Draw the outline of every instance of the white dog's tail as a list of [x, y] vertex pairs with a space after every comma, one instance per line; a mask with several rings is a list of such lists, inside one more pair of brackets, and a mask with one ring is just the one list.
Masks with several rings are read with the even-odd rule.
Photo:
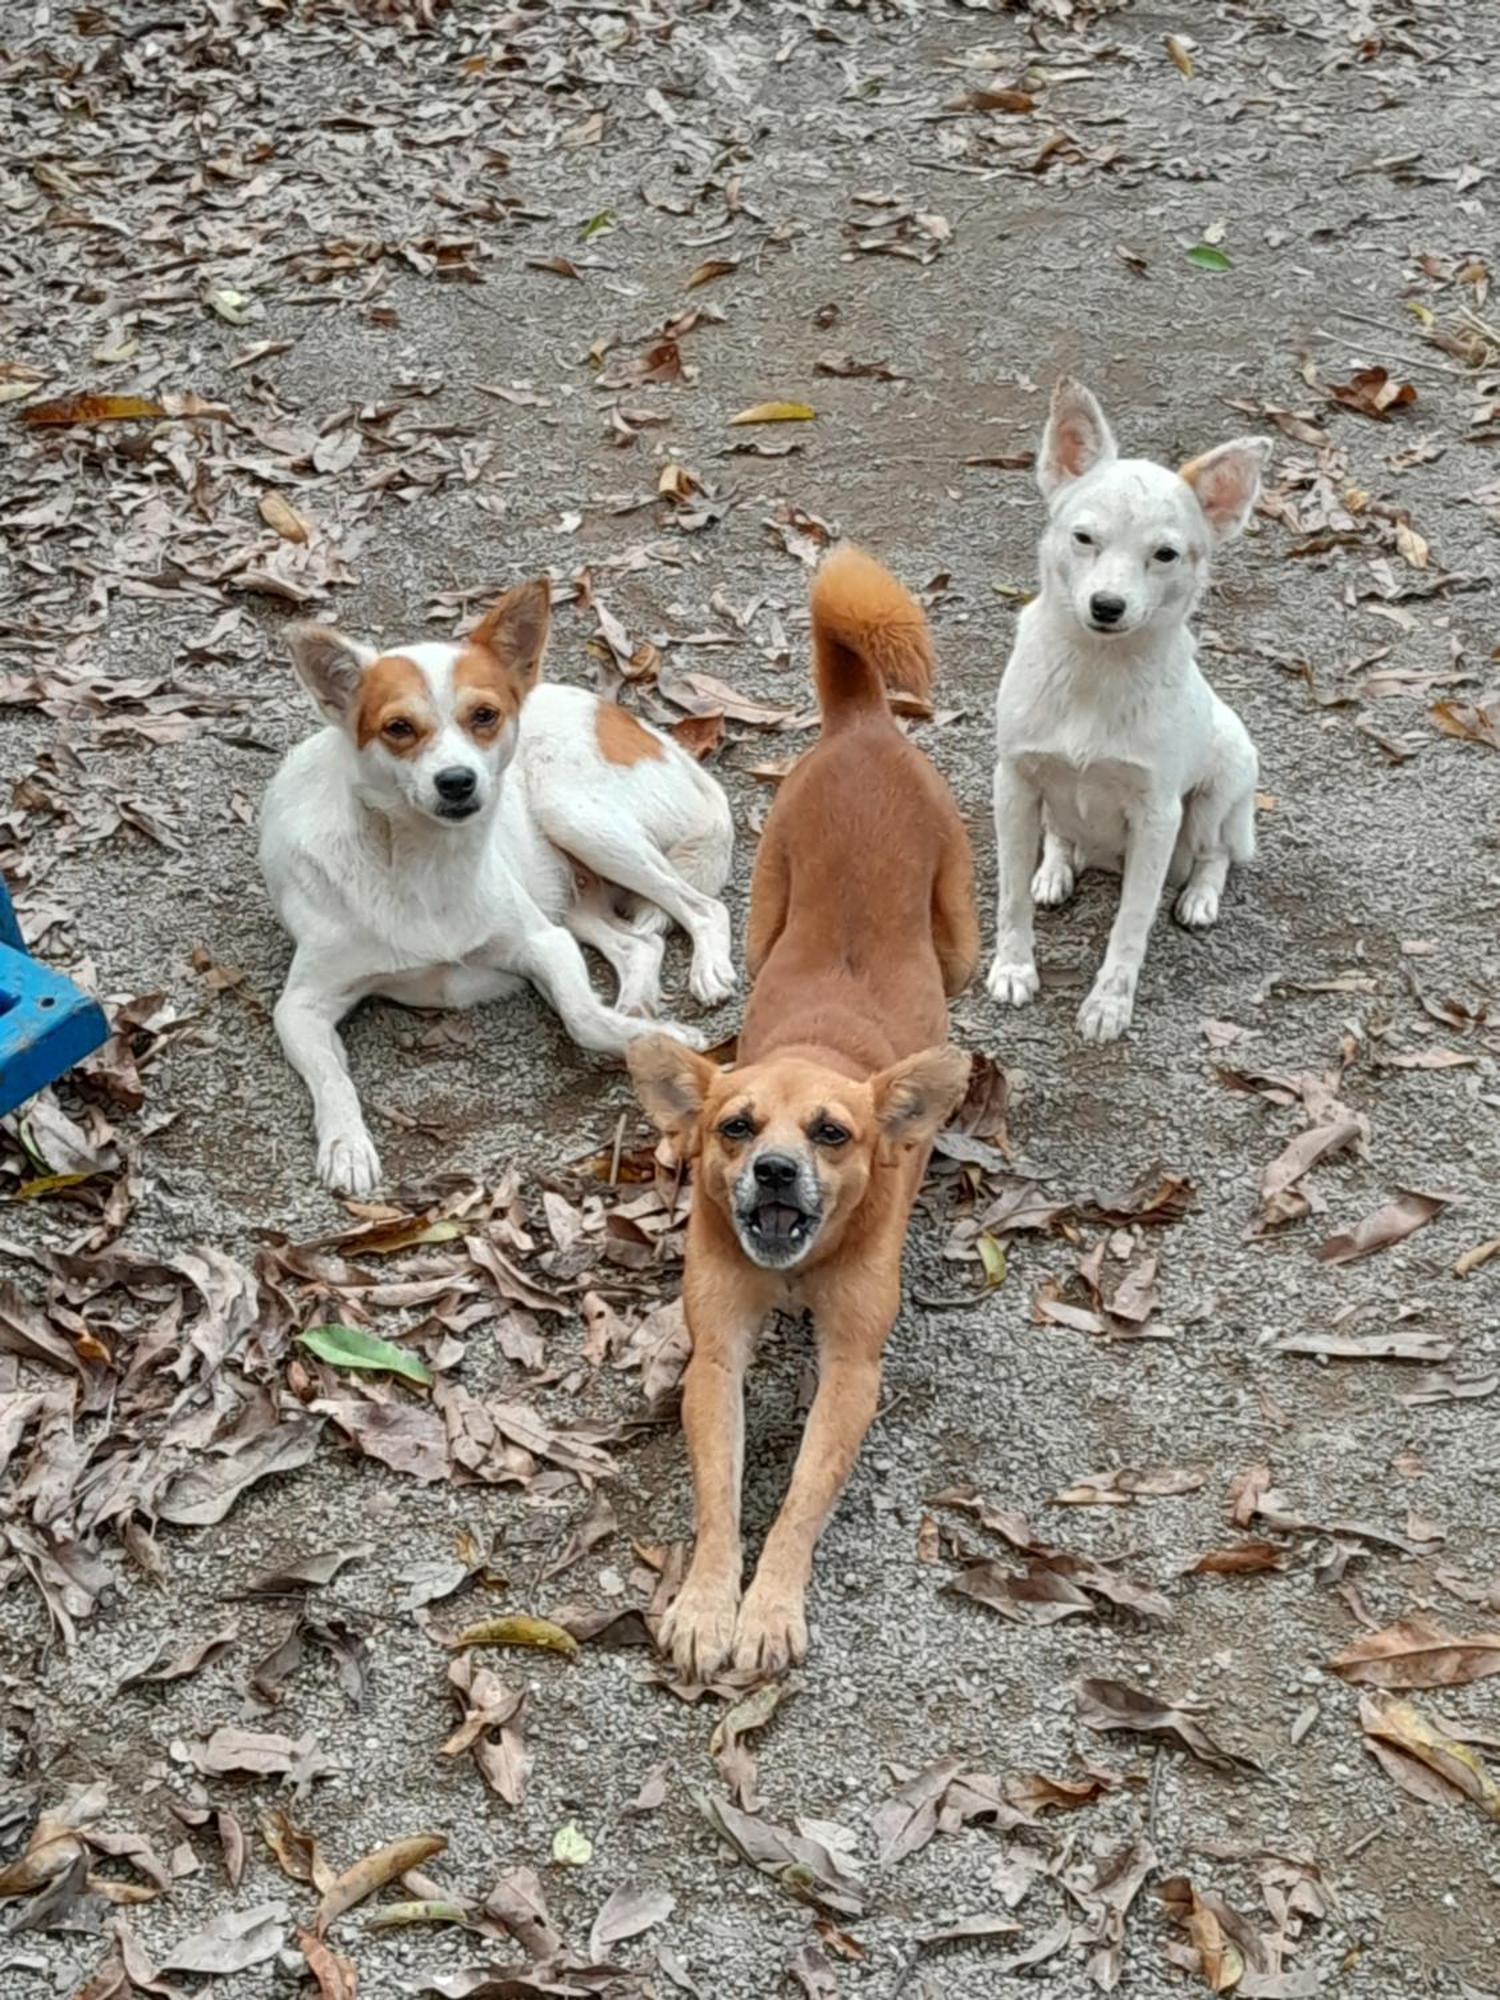
[[888, 714], [886, 690], [900, 690], [926, 701], [936, 668], [925, 615], [910, 593], [874, 559], [854, 546], [846, 545], [826, 557], [812, 585], [811, 608], [815, 678], [824, 733], [874, 714]]

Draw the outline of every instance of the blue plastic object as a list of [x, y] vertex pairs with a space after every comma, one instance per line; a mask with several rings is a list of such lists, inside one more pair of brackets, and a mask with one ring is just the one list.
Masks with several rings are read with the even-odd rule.
[[0, 876], [0, 1115], [6, 1114], [51, 1083], [107, 1039], [108, 1027], [100, 1006], [65, 977], [34, 961], [28, 954], [4, 880]]

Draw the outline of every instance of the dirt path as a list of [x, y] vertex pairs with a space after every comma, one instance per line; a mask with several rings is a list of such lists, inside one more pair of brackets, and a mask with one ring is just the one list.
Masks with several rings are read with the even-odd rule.
[[[1202, 1992], [1215, 1917], [1174, 1927], [1156, 1891], [1174, 1876], [1225, 1899], [1242, 1994], [1463, 1995], [1493, 1982], [1499, 1716], [1485, 1679], [1410, 1697], [1490, 1760], [1479, 1802], [1363, 1739], [1361, 1696], [1323, 1663], [1403, 1617], [1474, 1635], [1500, 1623], [1496, 1264], [1453, 1275], [1496, 1222], [1494, 753], [1471, 733], [1495, 689], [1499, 311], [1490, 300], [1500, 32], [1479, 1], [1016, 7], [815, 5], [401, 9], [215, 3], [199, 25], [122, 7], [8, 22], [0, 359], [8, 574], [0, 588], [1, 861], [43, 949], [137, 1011], [142, 1102], [122, 1062], [0, 1147], [0, 1194], [59, 1170], [93, 1177], [0, 1212], [0, 1441], [18, 1429], [0, 1498], [1, 1854], [73, 1788], [103, 1784], [95, 1828], [139, 1830], [185, 1871], [129, 1916], [140, 1977], [224, 1911], [274, 1904], [230, 1991], [293, 1991], [315, 1892], [284, 1877], [256, 1828], [281, 1803], [340, 1867], [424, 1827], [450, 1842], [426, 1872], [479, 1912], [500, 1871], [533, 1867], [576, 1967], [535, 1984], [466, 1984], [464, 1969], [546, 1958], [491, 1929], [338, 1927], [366, 1995], [561, 1992], [969, 1996], [1024, 1989], [1015, 1961], [1046, 1940], [1037, 1991]], [[610, 1239], [567, 1164], [638, 1129], [622, 1079], [579, 1056], [536, 1002], [449, 1020], [368, 1010], [348, 1040], [395, 1196], [465, 1225], [377, 1267], [379, 1280], [453, 1277], [451, 1294], [383, 1309], [353, 1277], [370, 1255], [286, 1252], [349, 1221], [313, 1184], [310, 1119], [266, 1018], [287, 958], [254, 872], [254, 808], [276, 754], [308, 727], [276, 630], [293, 604], [373, 638], [446, 634], [502, 584], [548, 570], [560, 599], [549, 672], [612, 688], [659, 720], [717, 705], [707, 674], [780, 716], [806, 707], [806, 566], [830, 534], [858, 537], [928, 598], [941, 659], [938, 719], [917, 728], [970, 816], [989, 897], [989, 702], [1031, 568], [1040, 507], [1025, 464], [1059, 369], [1099, 392], [1126, 446], [1173, 462], [1238, 431], [1276, 436], [1269, 504], [1201, 615], [1205, 664], [1262, 749], [1261, 859], [1207, 939], [1159, 927], [1130, 1041], [1091, 1052], [1072, 1027], [1111, 915], [1105, 884], [1041, 925], [1042, 1002], [1012, 1019], [969, 993], [955, 1033], [1010, 1072], [1009, 1162], [938, 1175], [914, 1239], [885, 1412], [820, 1555], [811, 1660], [758, 1740], [758, 1812], [847, 1848], [862, 1885], [758, 1872], [711, 1831], [691, 1795], [725, 1796], [707, 1744], [720, 1708], [665, 1693], [641, 1648], [477, 1655], [517, 1694], [531, 1774], [516, 1805], [443, 1744], [459, 1718], [440, 1638], [490, 1612], [645, 1606], [690, 1506], [675, 1426], [640, 1427], [642, 1376], [585, 1360], [582, 1292], [602, 1288], [629, 1326], [673, 1287], [668, 1209]], [[126, 1462], [156, 1499], [305, 1423], [298, 1398], [375, 1408], [289, 1343], [351, 1300], [387, 1335], [405, 1328], [474, 1404], [543, 1411], [555, 1453], [495, 1442], [419, 1481], [351, 1448], [330, 1416], [306, 1464], [249, 1488], [220, 1523], [73, 1540]], [[943, 1590], [972, 1560], [1023, 1568], [1012, 1537], [932, 1496], [959, 1486], [1029, 1519], [1032, 1538], [1166, 1596], [1166, 1620], [1112, 1609], [1039, 1626]], [[1204, 1702], [1201, 1725], [1254, 1772], [1081, 1725], [1078, 1682], [1093, 1676]], [[749, 1523], [764, 1529], [794, 1450], [803, 1337], [780, 1329], [753, 1384]], [[39, 1926], [0, 1941], [7, 1992], [72, 1994], [112, 1954], [117, 1911], [84, 1901], [81, 1932]], [[732, 897], [738, 935], [769, 765], [806, 739], [731, 718], [716, 761], [743, 827]], [[222, 1725], [308, 1740], [336, 1766], [292, 1801], [263, 1779], [203, 1772], [204, 1741]], [[237, 1596], [264, 1569], [359, 1544], [368, 1552], [307, 1598], [306, 1659], [282, 1678], [265, 1666], [298, 1601]], [[671, 1895], [671, 1916], [611, 1953], [636, 1976], [584, 1976], [590, 1923], [624, 1884]], [[1261, 1174], [1298, 1132], [1348, 1115], [1360, 1129], [1259, 1227]], [[1435, 1220], [1363, 1262], [1313, 1252], [1408, 1189], [1445, 1198]], [[79, 392], [203, 398], [151, 423], [28, 425], [39, 404]], [[1047, 1232], [992, 1225], [1009, 1269], [983, 1296], [974, 1222], [1029, 1181], [1067, 1209]], [[588, 1423], [612, 1458], [613, 1533], [548, 1577], [591, 1503], [574, 1469]], [[1203, 1475], [1177, 1496], [1057, 1506], [1056, 1494], [1120, 1467]], [[168, 1797], [234, 1809], [250, 1859], [231, 1889], [214, 1826], [183, 1828]], [[896, 1859], [880, 1808], [941, 1758], [928, 1817]], [[233, 1644], [181, 1679], [119, 1689], [129, 1668], [233, 1629]], [[497, 1296], [462, 1236], [496, 1246], [560, 1311]], [[1093, 1199], [1176, 1175], [1192, 1185], [1166, 1221]], [[1410, 1361], [1287, 1352], [1329, 1335], [1406, 1344]], [[808, 402], [815, 422], [731, 429], [733, 414], [770, 397]], [[1147, 1338], [1106, 1301], [1157, 1259]], [[1258, 1542], [1264, 1573], [1186, 1574], [1205, 1552]], [[919, 1942], [981, 1912], [1017, 1924], [1014, 1936]], [[76, 1361], [52, 1367], [15, 1331], [28, 1312]], [[1031, 1773], [1077, 1783], [1088, 1803], [1044, 1811]], [[551, 1858], [569, 1823], [593, 1844], [586, 1866]], [[206, 1271], [168, 1262], [203, 1244], [234, 1261]], [[1077, 1274], [1099, 1244], [1104, 1306]], [[471, 1570], [467, 1596], [413, 1602]]]

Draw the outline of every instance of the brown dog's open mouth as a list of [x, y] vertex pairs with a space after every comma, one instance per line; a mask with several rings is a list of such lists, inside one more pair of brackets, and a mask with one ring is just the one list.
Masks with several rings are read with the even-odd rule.
[[786, 1202], [768, 1201], [741, 1212], [739, 1219], [743, 1237], [753, 1254], [773, 1263], [791, 1260], [807, 1247], [816, 1231], [821, 1217]]

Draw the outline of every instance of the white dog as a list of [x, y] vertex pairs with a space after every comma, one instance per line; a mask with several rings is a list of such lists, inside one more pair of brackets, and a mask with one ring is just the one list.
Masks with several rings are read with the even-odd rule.
[[[613, 1055], [653, 1026], [665, 929], [674, 918], [692, 938], [691, 992], [705, 1004], [722, 1000], [735, 986], [728, 912], [717, 898], [730, 868], [733, 826], [722, 789], [682, 748], [614, 704], [569, 686], [536, 686], [550, 623], [546, 580], [508, 591], [463, 645], [423, 643], [379, 653], [319, 624], [291, 628], [294, 665], [329, 725], [289, 752], [266, 793], [260, 859], [273, 902], [297, 949], [274, 1017], [284, 1051], [312, 1094], [323, 1183], [358, 1195], [371, 1192], [381, 1173], [336, 1026], [360, 999], [374, 994], [419, 1007], [461, 1007], [509, 995], [528, 980], [546, 996], [580, 1046]], [[579, 941], [595, 946], [619, 976], [617, 1006], [604, 1006], [592, 990]]]
[[997, 944], [987, 986], [997, 1001], [1022, 1006], [1038, 992], [1031, 903], [1061, 906], [1088, 865], [1123, 873], [1120, 901], [1104, 961], [1077, 1018], [1082, 1037], [1100, 1043], [1117, 1039], [1130, 1025], [1137, 982], [1164, 883], [1183, 884], [1174, 912], [1184, 926], [1204, 929], [1215, 922], [1230, 863], [1253, 858], [1257, 755], [1241, 721], [1206, 684], [1187, 622], [1207, 580], [1210, 550], [1242, 529], [1254, 504], [1271, 443], [1265, 438], [1238, 438], [1171, 472], [1145, 459], [1121, 459], [1101, 408], [1086, 388], [1065, 378], [1055, 390], [1036, 472], [1050, 511], [1040, 550], [1040, 592], [1024, 611], [997, 698], [998, 754], [994, 791], [999, 873]]

